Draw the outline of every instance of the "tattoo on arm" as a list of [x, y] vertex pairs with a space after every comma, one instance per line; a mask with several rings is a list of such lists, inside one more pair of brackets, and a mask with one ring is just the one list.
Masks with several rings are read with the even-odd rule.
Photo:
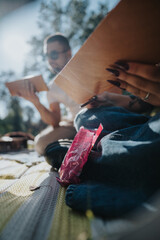
[[129, 102], [129, 108], [132, 109], [136, 103], [138, 103], [140, 108], [142, 111], [146, 111], [151, 110], [153, 106], [151, 104], [147, 103], [140, 98], [133, 95], [131, 95], [129, 96], [131, 100]]
[[143, 101], [137, 97], [133, 95], [131, 95], [129, 96], [131, 100], [129, 102], [129, 108], [131, 108], [134, 106], [132, 105], [136, 105], [134, 104], [138, 102], [140, 104], [139, 100]]

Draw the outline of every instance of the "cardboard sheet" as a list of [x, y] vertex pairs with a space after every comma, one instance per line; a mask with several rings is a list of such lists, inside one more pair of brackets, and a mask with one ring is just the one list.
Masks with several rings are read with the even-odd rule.
[[62, 88], [66, 93], [78, 103], [83, 103], [96, 94], [105, 91], [115, 91], [106, 80], [114, 79], [113, 75], [104, 70], [118, 60], [135, 61], [150, 63], [160, 62], [160, 33], [159, 29], [160, 19], [160, 0], [122, 0], [102, 21], [77, 53], [59, 74], [55, 80], [56, 84]]
[[32, 76], [23, 78], [23, 79], [10, 82], [5, 83], [5, 84], [9, 90], [11, 95], [14, 96], [20, 95], [23, 96], [23, 91], [25, 91], [26, 83], [26, 81], [30, 81], [33, 85], [35, 90], [35, 92], [46, 91], [48, 91], [48, 88], [46, 84], [43, 79], [42, 75], [37, 75], [39, 76]]

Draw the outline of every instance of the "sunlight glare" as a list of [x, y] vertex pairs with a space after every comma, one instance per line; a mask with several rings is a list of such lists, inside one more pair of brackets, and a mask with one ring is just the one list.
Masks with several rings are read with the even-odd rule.
[[6, 34], [5, 34], [2, 42], [4, 54], [5, 54], [6, 58], [7, 59], [15, 65], [15, 67], [20, 64], [21, 66], [22, 64], [22, 63], [25, 59], [25, 55], [29, 50], [29, 46], [26, 41], [25, 37], [22, 36], [24, 35], [19, 33], [13, 32], [6, 32]]

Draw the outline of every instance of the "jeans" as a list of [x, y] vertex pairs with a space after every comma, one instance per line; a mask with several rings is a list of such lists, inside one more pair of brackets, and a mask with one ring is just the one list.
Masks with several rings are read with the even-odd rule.
[[129, 211], [130, 211], [139, 206], [144, 202], [145, 202], [147, 198], [146, 196], [142, 191], [126, 189], [122, 188], [115, 187], [111, 187], [107, 185], [103, 184], [91, 183], [83, 183], [79, 185], [70, 185], [67, 190], [66, 195], [66, 201], [67, 205], [77, 210], [84, 212], [89, 209], [96, 215], [99, 216], [106, 218], [118, 217], [125, 214]]
[[[104, 183], [108, 183], [111, 185], [122, 186], [132, 188], [143, 188], [147, 193], [151, 193], [160, 186], [160, 112], [156, 116], [151, 118], [146, 121], [144, 116], [139, 115], [137, 116], [138, 120], [136, 120], [135, 114], [133, 117], [135, 121], [132, 126], [120, 129], [109, 134], [103, 137], [100, 142], [102, 151], [100, 158], [89, 158], [87, 163], [84, 168], [82, 176], [82, 180], [92, 180]], [[122, 121], [124, 121], [124, 116], [121, 114], [119, 114], [118, 127], [123, 126], [124, 122], [121, 124]], [[129, 113], [128, 119], [125, 115], [125, 121], [129, 121], [131, 124], [132, 113]], [[107, 121], [111, 122], [111, 119], [107, 118]], [[139, 121], [145, 121], [140, 124]], [[83, 125], [83, 122], [80, 123]], [[125, 125], [128, 126], [128, 123]], [[117, 117], [118, 120], [118, 114]]]
[[[149, 118], [142, 115], [129, 112], [123, 108], [115, 107], [102, 107], [100, 108], [87, 110], [83, 110], [75, 117], [75, 126], [77, 130], [82, 126], [91, 129], [97, 128], [101, 122], [105, 130], [108, 134], [102, 137], [98, 147], [101, 147], [101, 154], [96, 157], [92, 157], [94, 154], [90, 154], [89, 158], [83, 169], [81, 176], [81, 181], [85, 190], [89, 181], [91, 191], [93, 189], [91, 196], [94, 200], [94, 194], [96, 197], [96, 188], [98, 192], [97, 204], [100, 204], [97, 214], [101, 214], [104, 208], [108, 210], [108, 199], [107, 194], [110, 188], [112, 189], [111, 199], [118, 195], [120, 196], [120, 201], [126, 202], [126, 210], [132, 209], [149, 197], [160, 188], [160, 113], [153, 117]], [[76, 185], [70, 185], [66, 193], [66, 203], [72, 207], [81, 210], [86, 210], [86, 204], [80, 204], [79, 200], [75, 200], [74, 190], [81, 192], [81, 200], [86, 199], [87, 190], [83, 191], [81, 184], [74, 187]], [[114, 212], [110, 213], [106, 210], [105, 216], [115, 214]], [[112, 209], [117, 209], [114, 200], [113, 202]], [[103, 192], [106, 192], [105, 198], [104, 199]], [[131, 202], [132, 196], [135, 201]], [[119, 207], [124, 204], [119, 203]], [[122, 212], [126, 212], [124, 207]], [[97, 183], [99, 186], [97, 189]]]
[[77, 131], [78, 131], [81, 126], [83, 126], [88, 129], [93, 129], [98, 128], [98, 127], [100, 123], [102, 124], [105, 131], [112, 132], [121, 129], [144, 123], [145, 122], [150, 118], [141, 114], [132, 113], [125, 109], [121, 107], [98, 107], [100, 108], [87, 109], [83, 109], [79, 112], [75, 118], [74, 124]]

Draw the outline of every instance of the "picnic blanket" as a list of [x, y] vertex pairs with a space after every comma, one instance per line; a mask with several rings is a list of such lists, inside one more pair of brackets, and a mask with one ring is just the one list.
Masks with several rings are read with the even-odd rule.
[[[0, 239], [13, 239], [17, 240], [26, 239], [26, 240], [33, 239], [57, 239], [61, 240], [81, 239], [80, 236], [85, 236], [84, 240], [90, 238], [91, 231], [90, 230], [90, 224], [89, 220], [86, 216], [76, 212], [65, 205], [65, 188], [60, 187], [60, 186], [56, 179], [59, 173], [50, 171], [51, 167], [41, 157], [41, 162], [37, 155], [37, 164], [35, 164], [35, 152], [33, 155], [33, 163], [31, 166], [31, 159], [28, 167], [23, 160], [20, 163], [20, 156], [24, 157], [24, 153], [10, 154], [10, 159], [8, 154], [1, 155], [0, 162]], [[31, 158], [31, 153], [27, 155]], [[17, 155], [17, 161], [12, 159], [16, 159]]]
[[[125, 218], [118, 219], [110, 219], [106, 220], [93, 216], [91, 212], [84, 214], [73, 210], [65, 204], [65, 196], [66, 188], [60, 186], [56, 179], [59, 173], [51, 171], [51, 166], [45, 161], [43, 157], [39, 158], [35, 152], [26, 152], [13, 153], [0, 155], [0, 240], [22, 240], [52, 240], [50, 239], [60, 240], [118, 240], [129, 231], [133, 231], [139, 224], [138, 220], [133, 220]], [[29, 164], [27, 164], [27, 154], [29, 159], [28, 160]]]

